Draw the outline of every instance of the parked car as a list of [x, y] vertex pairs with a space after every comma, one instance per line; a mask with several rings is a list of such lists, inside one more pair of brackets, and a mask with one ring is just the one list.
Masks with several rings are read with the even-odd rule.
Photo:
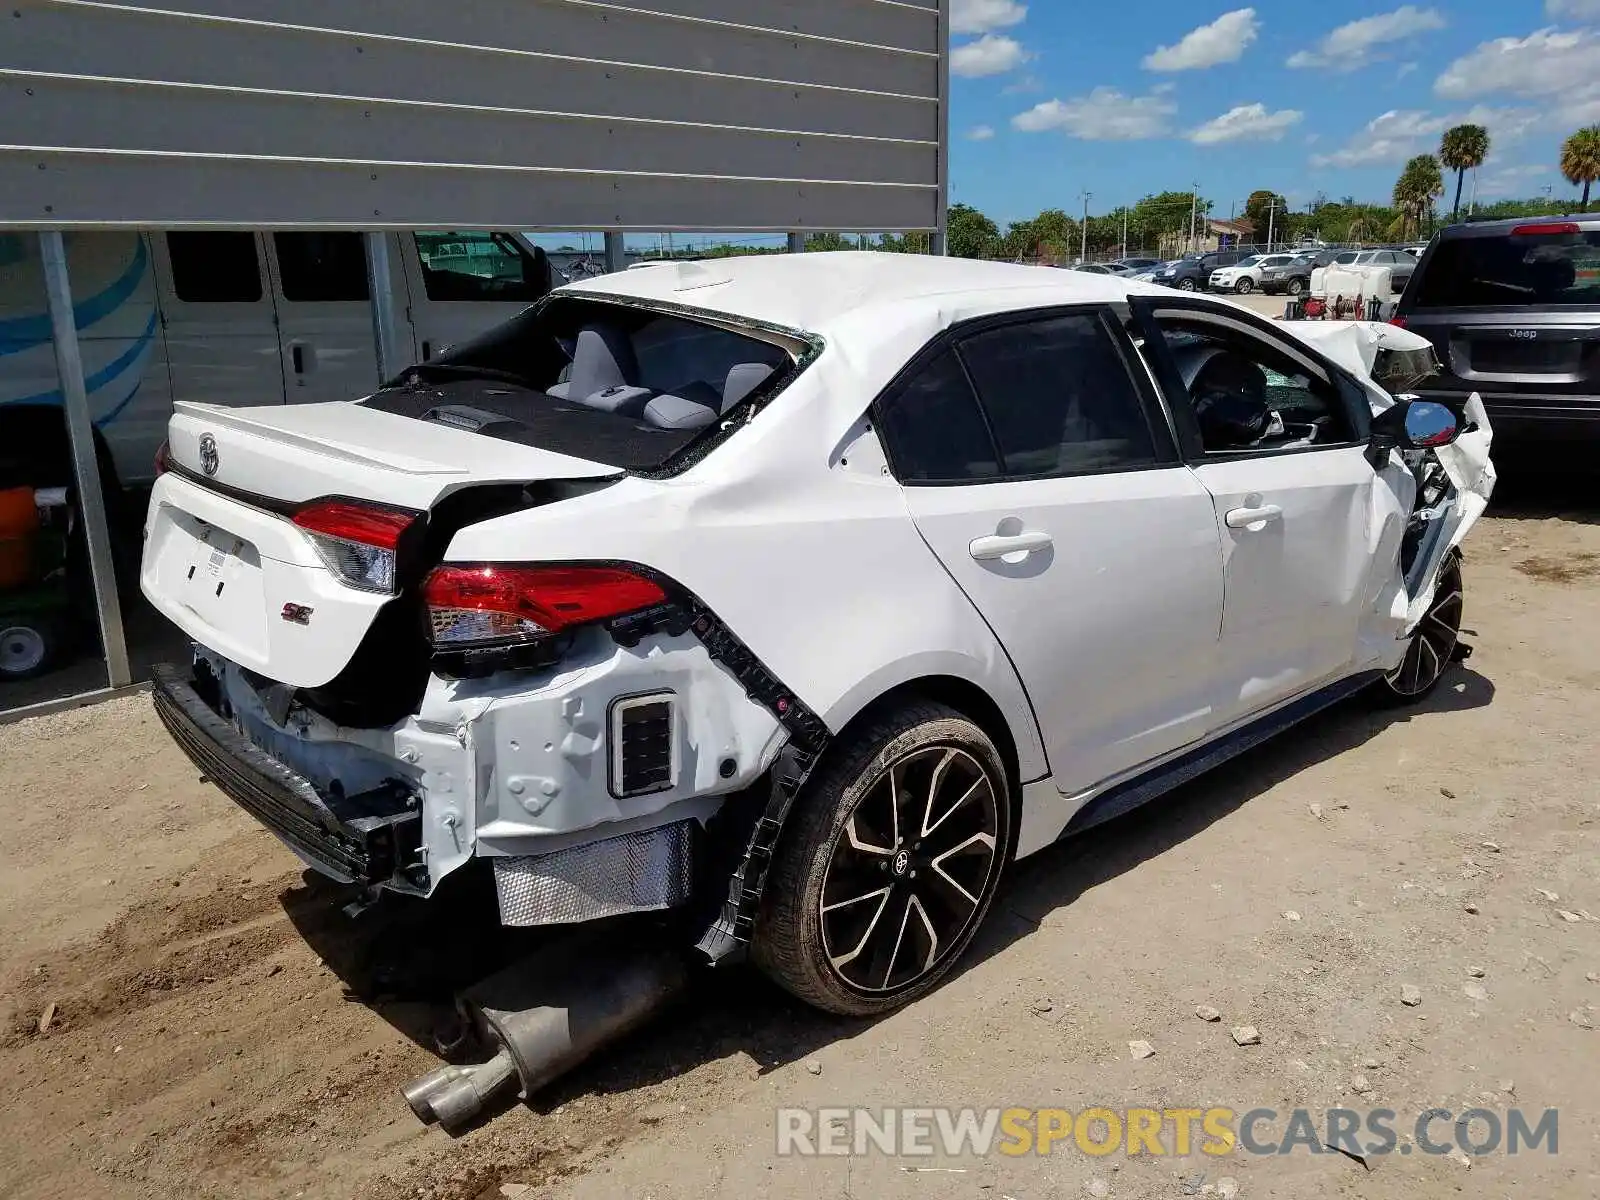
[[1142, 270], [1135, 271], [1127, 277], [1131, 281], [1144, 283], [1155, 282], [1159, 274], [1172, 263], [1162, 261]]
[[1181, 259], [1167, 264], [1154, 274], [1154, 282], [1183, 291], [1193, 292], [1204, 289], [1214, 271], [1221, 267], [1232, 266], [1248, 256], [1246, 252], [1235, 250], [1226, 250]]
[[1161, 265], [1161, 260], [1145, 257], [1129, 257], [1116, 260], [1106, 265], [1115, 269], [1116, 273], [1126, 276], [1134, 276], [1151, 270]]
[[1325, 266], [1336, 257], [1337, 251], [1322, 249], [1315, 249], [1307, 251], [1300, 251], [1292, 255], [1289, 262], [1263, 271], [1260, 287], [1265, 294], [1287, 294], [1296, 298], [1309, 290], [1312, 272], [1319, 266]]
[[1232, 266], [1219, 267], [1211, 273], [1207, 283], [1210, 290], [1232, 292], [1243, 295], [1262, 288], [1267, 273], [1287, 268], [1294, 260], [1292, 255], [1286, 254], [1250, 255]]
[[1070, 265], [1068, 269], [1082, 273], [1106, 275], [1114, 275], [1119, 274], [1108, 264], [1081, 262]]
[[1478, 222], [1449, 226], [1436, 236], [1397, 306], [1394, 321], [1430, 339], [1445, 369], [1415, 391], [1459, 408], [1465, 397], [1479, 392], [1490, 415], [1512, 436], [1592, 441], [1600, 439], [1600, 213], [1583, 215]]
[[[372, 389], [378, 381], [364, 234], [352, 231], [244, 231], [190, 230], [161, 233], [81, 231], [66, 239], [70, 271], [82, 325], [80, 340], [92, 416], [115, 464], [115, 484], [147, 482], [175, 401], [246, 406], [340, 400]], [[407, 357], [425, 358], [502, 322], [552, 289], [549, 257], [523, 235], [506, 232], [435, 231], [386, 235], [396, 295], [395, 329]], [[0, 232], [0, 441], [15, 440], [10, 406], [60, 402], [58, 377], [38, 272], [36, 239]]]
[[671, 908], [670, 932], [714, 960], [743, 951], [796, 996], [838, 1013], [882, 1013], [927, 992], [957, 962], [984, 918], [1008, 863], [1131, 807], [1357, 690], [1400, 702], [1428, 695], [1457, 655], [1463, 602], [1456, 546], [1482, 508], [1490, 479], [1487, 423], [1471, 433], [1444, 406], [1395, 400], [1378, 382], [1388, 352], [1427, 350], [1426, 341], [1390, 325], [1276, 324], [1209, 296], [1179, 297], [1111, 277], [949, 258], [850, 253], [752, 257], [625, 272], [564, 287], [526, 313], [355, 402], [236, 409], [180, 402], [148, 512], [143, 592], [195, 640], [194, 664], [156, 672], [155, 709], [203, 773], [317, 868], [368, 887], [428, 897], [455, 872], [493, 875], [503, 923], [535, 926]]

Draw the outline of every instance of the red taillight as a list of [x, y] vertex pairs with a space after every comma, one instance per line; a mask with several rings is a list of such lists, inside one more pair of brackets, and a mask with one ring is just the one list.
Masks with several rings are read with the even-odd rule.
[[1389, 317], [1388, 323], [1396, 327], [1405, 328], [1407, 325], [1407, 317], [1397, 315]]
[[308, 503], [293, 514], [292, 522], [310, 534], [310, 541], [327, 568], [346, 585], [363, 590], [392, 593], [396, 590], [397, 549], [401, 538], [420, 516], [416, 512], [344, 500], [319, 500]]
[[1511, 236], [1537, 236], [1574, 235], [1581, 232], [1579, 224], [1575, 222], [1542, 222], [1524, 224], [1512, 227]]
[[435, 645], [441, 649], [460, 649], [472, 646], [526, 641], [575, 626], [637, 611], [663, 602], [667, 595], [655, 581], [622, 568], [594, 566], [536, 566], [483, 564], [438, 566], [428, 577], [423, 588]]
[[167, 473], [171, 466], [169, 442], [164, 439], [156, 453], [154, 461], [154, 469], [157, 476]]
[[321, 500], [311, 502], [294, 513], [292, 519], [295, 524], [311, 532], [393, 551], [397, 547], [400, 537], [416, 519], [417, 514], [408, 511], [367, 505], [358, 502], [334, 500]]

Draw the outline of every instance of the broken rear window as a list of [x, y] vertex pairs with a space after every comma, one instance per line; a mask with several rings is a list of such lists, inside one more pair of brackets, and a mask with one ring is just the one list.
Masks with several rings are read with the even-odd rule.
[[650, 307], [558, 295], [481, 336], [403, 372], [401, 378], [365, 402], [372, 407], [631, 470], [656, 471], [705, 436], [744, 403], [763, 400], [808, 349], [791, 335]]

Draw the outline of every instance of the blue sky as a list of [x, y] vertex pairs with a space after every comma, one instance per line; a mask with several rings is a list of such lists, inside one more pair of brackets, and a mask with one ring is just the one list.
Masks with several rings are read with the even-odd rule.
[[1162, 0], [1090, 5], [1073, 0], [953, 0], [951, 200], [975, 205], [1002, 223], [1055, 206], [1079, 212], [1083, 190], [1091, 192], [1090, 211], [1105, 211], [1151, 192], [1199, 187], [1223, 215], [1256, 187], [1277, 190], [1299, 208], [1319, 193], [1386, 201], [1401, 163], [1412, 154], [1435, 151], [1442, 128], [1466, 119], [1488, 126], [1494, 146], [1478, 180], [1480, 198], [1572, 193], [1555, 168], [1561, 138], [1582, 125], [1600, 122], [1600, 0], [1457, 0], [1434, 4], [1357, 3], [1325, 6], [1258, 1], [1256, 8]]

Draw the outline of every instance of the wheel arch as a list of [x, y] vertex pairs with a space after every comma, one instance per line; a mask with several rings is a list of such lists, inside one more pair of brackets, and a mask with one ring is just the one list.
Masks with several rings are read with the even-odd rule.
[[929, 700], [944, 704], [973, 721], [994, 743], [1000, 753], [1008, 775], [1014, 809], [1020, 799], [1021, 785], [1026, 777], [1021, 773], [1017, 742], [1010, 725], [999, 705], [981, 687], [969, 680], [955, 675], [929, 675], [907, 680], [892, 687], [859, 710], [836, 736], [843, 739], [856, 727], [868, 723], [884, 712], [895, 709], [915, 700]]
[[820, 716], [836, 738], [867, 715], [900, 698], [918, 695], [943, 702], [973, 718], [1009, 757], [1016, 785], [1042, 777], [1050, 772], [1045, 747], [1033, 709], [1010, 662], [1001, 656], [987, 668], [960, 653], [934, 652], [891, 663], [866, 677]]

